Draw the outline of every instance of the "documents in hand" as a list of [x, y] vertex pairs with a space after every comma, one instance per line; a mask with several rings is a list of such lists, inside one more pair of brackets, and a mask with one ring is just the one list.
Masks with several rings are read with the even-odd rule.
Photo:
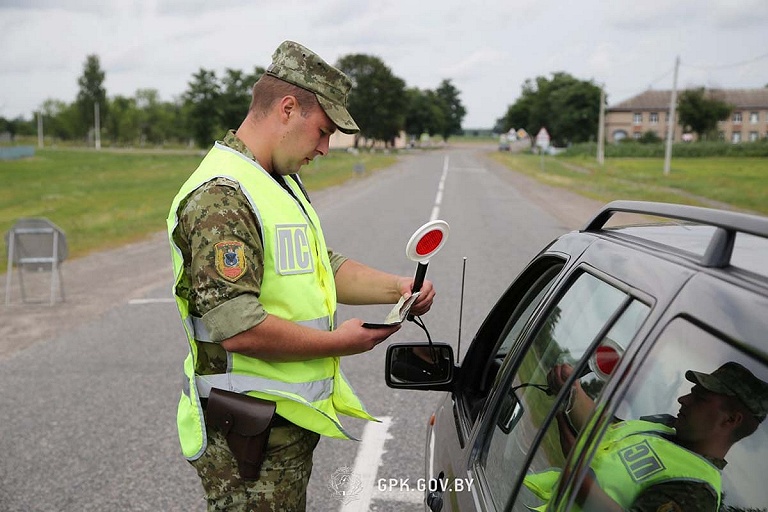
[[420, 294], [420, 292], [415, 292], [407, 299], [401, 297], [397, 304], [393, 308], [386, 317], [382, 323], [376, 323], [364, 322], [362, 326], [370, 328], [385, 328], [401, 324], [407, 316], [412, 305], [416, 300]]

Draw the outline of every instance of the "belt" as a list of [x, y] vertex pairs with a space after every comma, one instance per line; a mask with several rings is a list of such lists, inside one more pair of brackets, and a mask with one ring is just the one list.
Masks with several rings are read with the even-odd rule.
[[[277, 414], [274, 414], [270, 424], [272, 427], [276, 427], [293, 426], [294, 424], [285, 418]], [[207, 407], [208, 398], [200, 398], [201, 406], [204, 412]]]

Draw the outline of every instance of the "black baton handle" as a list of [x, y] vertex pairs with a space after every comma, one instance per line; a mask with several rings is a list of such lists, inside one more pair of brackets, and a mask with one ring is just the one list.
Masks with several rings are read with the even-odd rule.
[[423, 284], [424, 279], [426, 275], [427, 270], [428, 262], [419, 262], [418, 265], [411, 291], [413, 293], [419, 292]]
[[[428, 264], [428, 260], [427, 262], [419, 262], [417, 268], [413, 283], [411, 292], [414, 293], [419, 292], [421, 288], [425, 278]], [[413, 321], [414, 315], [410, 314], [407, 316], [407, 320]]]

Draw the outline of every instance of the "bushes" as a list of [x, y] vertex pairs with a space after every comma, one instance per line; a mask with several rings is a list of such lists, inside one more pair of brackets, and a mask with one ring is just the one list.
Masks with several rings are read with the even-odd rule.
[[[674, 143], [672, 150], [672, 156], [692, 158], [724, 156], [733, 157], [768, 157], [768, 139], [763, 139], [759, 141], [736, 144], [719, 141], [706, 141], [686, 143]], [[634, 141], [628, 141], [617, 144], [606, 144], [605, 149], [605, 156], [611, 158], [631, 157], [636, 158], [664, 158], [665, 148], [664, 143], [641, 143]], [[597, 152], [597, 143], [584, 143], [571, 146], [562, 154], [566, 156], [577, 156], [581, 155], [594, 156]]]

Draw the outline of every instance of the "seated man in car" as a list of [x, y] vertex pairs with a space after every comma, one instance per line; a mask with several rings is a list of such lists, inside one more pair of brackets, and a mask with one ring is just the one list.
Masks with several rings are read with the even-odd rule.
[[[754, 376], [747, 368], [735, 362], [727, 362], [710, 374], [688, 370], [684, 377], [694, 385], [690, 392], [678, 398], [680, 409], [677, 417], [664, 415], [624, 421], [615, 421], [607, 430], [590, 465], [590, 472], [576, 491], [576, 502], [584, 511], [660, 511], [671, 512], [719, 510], [722, 492], [721, 470], [726, 466], [725, 456], [733, 444], [755, 432], [768, 413], [768, 384]], [[566, 411], [558, 413], [557, 418], [563, 452], [567, 456], [576, 442], [574, 431], [582, 429], [594, 408], [594, 401], [583, 391], [578, 380], [574, 383]], [[527, 475], [524, 485], [545, 501], [549, 501], [559, 474], [558, 470]], [[571, 365], [557, 365], [548, 373], [548, 384], [553, 392], [559, 391], [573, 372]], [[547, 510], [545, 504], [535, 510]]]

